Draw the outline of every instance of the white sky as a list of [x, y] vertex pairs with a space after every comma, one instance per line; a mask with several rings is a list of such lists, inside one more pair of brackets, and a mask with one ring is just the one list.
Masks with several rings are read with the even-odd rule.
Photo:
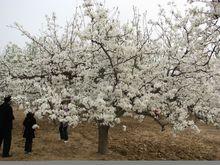
[[[60, 25], [64, 25], [66, 20], [70, 19], [74, 10], [75, 6], [79, 5], [82, 0], [0, 0], [0, 51], [5, 47], [7, 43], [12, 42], [17, 44], [20, 46], [24, 46], [24, 42], [29, 41], [17, 31], [14, 29], [7, 27], [9, 25], [13, 25], [14, 22], [18, 22], [19, 24], [23, 25], [25, 29], [32, 33], [37, 34], [42, 27], [45, 22], [45, 15], [51, 15], [52, 12], [55, 12], [58, 18], [58, 22]], [[147, 9], [149, 17], [153, 19], [157, 17], [158, 7], [158, 3], [162, 6], [166, 5], [170, 0], [110, 0], [105, 0], [107, 7], [111, 9], [116, 6], [120, 7], [119, 8], [120, 14], [120, 19], [124, 21], [131, 18], [133, 14], [132, 11], [133, 6], [137, 6], [141, 13]], [[178, 7], [183, 7], [187, 0], [174, 0]]]

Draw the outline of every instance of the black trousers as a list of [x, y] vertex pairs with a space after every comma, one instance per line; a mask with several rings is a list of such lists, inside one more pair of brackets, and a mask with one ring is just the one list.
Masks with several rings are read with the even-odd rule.
[[65, 126], [61, 123], [59, 127], [60, 137], [60, 139], [67, 141], [68, 139], [68, 130], [67, 132], [68, 126]]
[[1, 146], [3, 142], [3, 151], [2, 156], [4, 157], [9, 156], [9, 153], [11, 145], [12, 136], [12, 132], [11, 130], [7, 130], [9, 131], [0, 132], [0, 146]]
[[1, 130], [0, 132], [0, 148], [1, 148], [3, 140], [3, 134]]
[[32, 152], [32, 148], [33, 138], [26, 138], [25, 143], [25, 147], [24, 151], [28, 152]]

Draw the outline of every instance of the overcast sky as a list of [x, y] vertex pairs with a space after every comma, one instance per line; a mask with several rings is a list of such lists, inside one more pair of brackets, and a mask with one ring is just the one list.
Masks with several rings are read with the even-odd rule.
[[[74, 10], [75, 6], [79, 5], [83, 0], [0, 0], [0, 51], [5, 47], [7, 43], [12, 42], [17, 44], [20, 46], [24, 46], [24, 42], [29, 41], [17, 31], [14, 29], [8, 27], [8, 25], [13, 25], [14, 22], [17, 22], [25, 27], [25, 29], [32, 33], [37, 34], [42, 27], [45, 23], [45, 15], [49, 15], [53, 12], [55, 12], [58, 18], [58, 22], [60, 25], [64, 25], [66, 20], [70, 19]], [[157, 18], [158, 7], [157, 7], [159, 3], [162, 6], [166, 5], [170, 0], [110, 0], [105, 0], [106, 4], [108, 8], [112, 8], [118, 5], [120, 12], [120, 20], [124, 21], [131, 18], [133, 13], [132, 12], [132, 7], [137, 6], [141, 12], [147, 10], [149, 17], [153, 18]], [[183, 7], [187, 0], [175, 0], [175, 2], [179, 7]]]

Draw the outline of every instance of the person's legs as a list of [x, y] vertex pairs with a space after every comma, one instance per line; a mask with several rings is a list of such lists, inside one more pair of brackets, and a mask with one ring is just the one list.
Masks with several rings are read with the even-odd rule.
[[63, 128], [63, 133], [65, 142], [66, 141], [68, 141], [68, 130], [67, 132], [68, 126], [67, 126]]
[[2, 156], [4, 157], [8, 157], [9, 156], [9, 152], [10, 150], [12, 137], [11, 130], [10, 130], [6, 132], [5, 131], [5, 135], [3, 139], [4, 143], [3, 141], [3, 152]]
[[59, 127], [60, 137], [61, 140], [65, 139], [64, 138], [64, 128], [62, 122]]
[[28, 141], [26, 137], [25, 142], [24, 150], [26, 154], [27, 151], [28, 153]]
[[0, 149], [3, 141], [3, 133], [4, 132], [0, 131]]
[[3, 150], [2, 148], [3, 138], [3, 131], [0, 131], [0, 149]]
[[25, 143], [25, 153], [33, 152], [32, 151], [32, 145], [33, 139], [31, 138], [26, 138]]
[[32, 150], [33, 138], [31, 138], [30, 141], [29, 147], [29, 151], [32, 152]]

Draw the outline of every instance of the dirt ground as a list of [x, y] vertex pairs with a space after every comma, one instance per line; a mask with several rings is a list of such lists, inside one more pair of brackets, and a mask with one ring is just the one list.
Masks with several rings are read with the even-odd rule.
[[[39, 120], [37, 121], [41, 128], [36, 133], [36, 137], [33, 144], [33, 152], [28, 155], [24, 155], [24, 140], [22, 137], [22, 122], [24, 118], [23, 112], [19, 110], [14, 110], [14, 114], [16, 118], [14, 122], [12, 145], [11, 150], [13, 157], [7, 158], [0, 158], [0, 160], [220, 160], [220, 129], [211, 126], [207, 126], [200, 124], [201, 132], [200, 134], [196, 134], [190, 131], [183, 132], [175, 137], [168, 127], [164, 132], [160, 132], [160, 128], [151, 118], [147, 118], [141, 123], [130, 118], [123, 118], [121, 124], [109, 130], [109, 153], [105, 155], [97, 154], [97, 126], [93, 123], [81, 124], [75, 128], [69, 128], [69, 142], [65, 145], [63, 141], [59, 140], [58, 126], [45, 120]], [[127, 131], [123, 132], [122, 128], [123, 124], [127, 125]]]

